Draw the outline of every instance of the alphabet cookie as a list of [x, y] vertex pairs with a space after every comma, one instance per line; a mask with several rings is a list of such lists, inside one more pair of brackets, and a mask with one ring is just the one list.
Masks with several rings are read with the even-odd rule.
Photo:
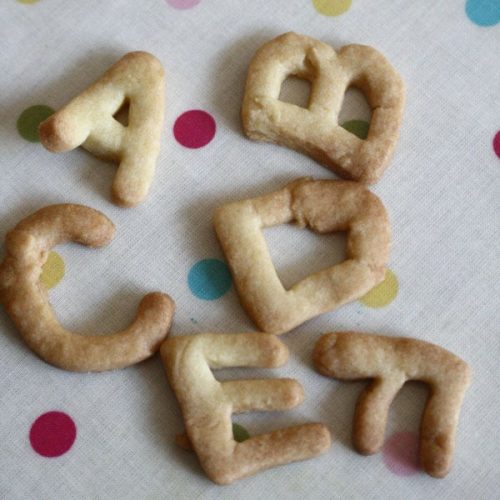
[[[151, 54], [144, 52], [132, 52], [127, 54], [104, 73], [101, 78], [41, 124], [39, 130], [41, 143], [49, 150], [55, 152], [65, 152], [81, 146], [96, 156], [107, 161], [119, 162], [119, 166], [113, 182], [112, 197], [116, 204], [129, 207], [137, 205], [146, 197], [153, 178], [156, 162], [159, 152], [164, 109], [164, 73], [161, 63]], [[128, 126], [123, 126], [114, 116], [125, 104], [129, 105]]]
[[[214, 222], [216, 232], [232, 273], [241, 304], [260, 329], [265, 332], [279, 334], [287, 332], [312, 317], [337, 308], [341, 305], [359, 298], [384, 279], [390, 244], [390, 226], [384, 206], [379, 199], [362, 185], [348, 181], [299, 179], [278, 191], [252, 199], [230, 203], [216, 210]], [[293, 221], [320, 234], [336, 231], [348, 231], [346, 261], [307, 277], [286, 290], [278, 277], [262, 232], [264, 228]]]
[[28, 346], [41, 358], [47, 362], [60, 368], [75, 371], [101, 371], [125, 367], [148, 358], [156, 352], [169, 331], [174, 312], [174, 302], [168, 295], [161, 293], [150, 293], [142, 299], [135, 320], [126, 330], [110, 335], [81, 335], [67, 330], [60, 325], [49, 302], [46, 289], [38, 280], [51, 247], [67, 241], [73, 241], [92, 247], [102, 247], [113, 239], [115, 231], [113, 223], [99, 211], [80, 205], [64, 204], [45, 207], [24, 219], [6, 235], [6, 256], [0, 267], [0, 300]]
[[351, 332], [337, 332], [324, 335], [317, 341], [313, 355], [314, 365], [318, 371], [324, 375], [345, 380], [374, 379], [362, 394], [357, 403], [353, 427], [353, 442], [359, 453], [372, 454], [380, 450], [383, 444], [389, 406], [405, 382], [409, 380], [418, 380], [430, 385], [431, 390], [421, 422], [420, 455], [422, 466], [427, 473], [436, 477], [444, 477], [451, 467], [455, 444], [455, 437], [463, 396], [470, 382], [470, 368], [465, 362], [450, 352], [436, 345], [410, 338], [396, 338]]
[[[348, 45], [336, 52], [331, 46], [303, 35], [286, 33], [263, 45], [256, 53], [249, 67], [241, 113], [243, 128], [248, 137], [278, 144], [303, 152], [342, 177], [365, 183], [375, 183], [380, 179], [391, 157], [397, 141], [404, 108], [404, 85], [401, 78], [384, 56], [371, 47], [360, 45]], [[372, 116], [367, 140], [362, 140], [338, 125], [338, 117], [346, 90], [350, 86], [357, 87], [364, 93], [372, 109]], [[307, 109], [279, 100], [281, 85], [290, 74], [310, 81], [312, 85], [311, 95]]]
[[291, 379], [234, 380], [219, 382], [214, 377], [210, 369], [242, 366], [271, 368], [283, 365], [288, 360], [288, 351], [285, 345], [272, 335], [259, 333], [221, 334], [205, 333], [194, 335], [170, 338], [162, 344], [161, 355], [170, 384], [175, 393], [181, 408], [189, 441], [183, 440], [185, 446], [192, 446], [209, 478], [218, 484], [228, 484], [264, 469], [291, 462], [311, 458], [324, 452], [330, 447], [331, 439], [328, 429], [323, 424], [304, 424], [250, 438], [240, 443], [233, 439], [231, 414], [255, 410], [284, 410], [295, 407], [303, 401], [303, 389], [299, 383]]

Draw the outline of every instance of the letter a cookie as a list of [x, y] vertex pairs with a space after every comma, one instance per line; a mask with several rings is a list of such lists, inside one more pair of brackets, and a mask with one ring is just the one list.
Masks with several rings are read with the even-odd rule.
[[[156, 162], [159, 152], [164, 109], [164, 71], [160, 62], [151, 54], [144, 52], [132, 52], [127, 54], [110, 68], [102, 77], [41, 124], [39, 128], [40, 138], [44, 147], [53, 152], [65, 152], [81, 146], [99, 158], [120, 163], [112, 185], [112, 198], [116, 204], [129, 207], [137, 205], [146, 197], [153, 178]], [[123, 126], [114, 116], [123, 106], [129, 104], [128, 126]]]
[[220, 382], [214, 378], [211, 369], [242, 366], [269, 368], [283, 365], [288, 360], [288, 351], [285, 345], [272, 335], [261, 333], [219, 334], [205, 333], [172, 338], [164, 342], [161, 347], [161, 355], [170, 384], [180, 404], [190, 444], [194, 449], [204, 470], [210, 479], [219, 484], [228, 484], [264, 469], [291, 462], [311, 458], [324, 452], [330, 447], [331, 439], [328, 429], [322, 424], [304, 424], [253, 437], [239, 443], [233, 437], [231, 414], [255, 410], [285, 410], [296, 406], [303, 401], [303, 388], [296, 380], [288, 379], [235, 380]]

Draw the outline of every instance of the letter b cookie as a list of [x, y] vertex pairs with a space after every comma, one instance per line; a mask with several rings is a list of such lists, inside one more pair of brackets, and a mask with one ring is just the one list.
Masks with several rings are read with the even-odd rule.
[[[308, 37], [289, 32], [267, 43], [258, 50], [250, 64], [241, 114], [244, 131], [250, 138], [276, 143], [303, 152], [344, 178], [365, 183], [375, 183], [380, 179], [396, 145], [404, 106], [404, 85], [401, 78], [385, 57], [371, 47], [360, 45], [347, 45], [337, 52], [328, 45]], [[338, 125], [338, 117], [346, 91], [351, 85], [363, 91], [372, 109], [372, 116], [367, 140], [362, 140]], [[291, 74], [310, 81], [312, 86], [308, 109], [278, 100], [282, 84]]]

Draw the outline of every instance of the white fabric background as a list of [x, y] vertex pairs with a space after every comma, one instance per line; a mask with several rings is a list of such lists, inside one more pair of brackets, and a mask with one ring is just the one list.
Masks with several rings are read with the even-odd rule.
[[[273, 371], [226, 371], [226, 376], [294, 376], [305, 386], [306, 402], [295, 410], [274, 415], [245, 415], [237, 419], [252, 433], [310, 420], [325, 422], [336, 436], [332, 449], [320, 458], [270, 470], [225, 488], [217, 487], [205, 477], [194, 456], [174, 446], [174, 435], [182, 430], [181, 415], [158, 358], [112, 373], [82, 375], [64, 372], [43, 363], [26, 348], [5, 313], [0, 311], [0, 498], [314, 498], [498, 498], [500, 485], [499, 310], [500, 275], [499, 162], [490, 144], [499, 127], [500, 27], [479, 28], [466, 17], [462, 0], [353, 2], [351, 9], [339, 18], [319, 15], [308, 0], [203, 1], [191, 10], [176, 10], [161, 0], [115, 2], [46, 0], [30, 6], [7, 0], [0, 4], [0, 159], [0, 236], [25, 216], [44, 205], [63, 202], [81, 203], [103, 211], [117, 224], [116, 240], [101, 251], [69, 245], [58, 248], [66, 263], [66, 278], [49, 295], [63, 323], [72, 329], [113, 331], [129, 323], [143, 294], [156, 289], [169, 293], [178, 304], [171, 335], [211, 331], [250, 331], [255, 328], [240, 307], [234, 289], [217, 301], [200, 301], [188, 291], [187, 274], [194, 262], [207, 257], [223, 258], [211, 224], [213, 209], [226, 201], [271, 192], [297, 176], [335, 177], [308, 158], [287, 149], [246, 140], [241, 131], [238, 114], [249, 59], [264, 41], [291, 29], [339, 47], [352, 42], [372, 45], [386, 55], [407, 82], [407, 102], [401, 136], [392, 164], [373, 191], [381, 197], [392, 220], [393, 242], [390, 266], [400, 280], [398, 297], [386, 308], [370, 309], [357, 302], [308, 322], [282, 338], [292, 352], [287, 367]], [[475, 372], [462, 409], [453, 469], [444, 480], [433, 479], [423, 473], [401, 478], [387, 470], [380, 454], [365, 458], [355, 453], [349, 440], [354, 403], [364, 384], [341, 384], [314, 373], [309, 355], [320, 333], [344, 329], [415, 337], [442, 345], [468, 361]], [[144, 205], [124, 211], [109, 202], [109, 190], [115, 169], [81, 150], [55, 155], [20, 138], [15, 120], [24, 109], [40, 102], [56, 109], [92, 82], [118, 58], [130, 50], [149, 50], [161, 60], [167, 72], [166, 116], [163, 145], [152, 190]], [[287, 227], [267, 231], [277, 267], [286, 282], [336, 260], [327, 251], [336, 238], [322, 239]], [[77, 423], [78, 437], [70, 451], [57, 459], [46, 459], [32, 452], [27, 436], [31, 423], [42, 412], [57, 409], [67, 412]], [[174, 140], [171, 127], [181, 113], [192, 108], [207, 110], [217, 120], [217, 133], [212, 143], [198, 150], [185, 149]], [[407, 386], [393, 404], [388, 431], [417, 430], [426, 392], [421, 386]], [[345, 111], [346, 118], [358, 118], [353, 107]]]

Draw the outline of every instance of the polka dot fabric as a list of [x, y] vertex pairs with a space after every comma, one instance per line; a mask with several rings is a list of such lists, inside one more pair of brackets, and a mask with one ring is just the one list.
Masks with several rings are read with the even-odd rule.
[[191, 110], [185, 112], [179, 116], [175, 122], [173, 132], [178, 143], [187, 148], [196, 149], [205, 146], [212, 141], [216, 132], [216, 123], [213, 117], [208, 113], [202, 110]]
[[76, 438], [77, 432], [76, 425], [70, 416], [65, 413], [58, 411], [50, 411], [39, 416], [32, 425], [29, 434], [29, 440], [34, 451], [43, 457], [52, 458], [58, 457], [68, 452], [71, 448]]
[[378, 308], [386, 306], [394, 300], [398, 292], [399, 285], [396, 275], [389, 269], [387, 269], [385, 279], [361, 298], [361, 302], [366, 306], [373, 308]]
[[467, 0], [465, 6], [465, 10], [468, 17], [472, 22], [480, 26], [485, 27], [494, 26], [500, 22], [500, 3], [495, 0]]
[[[0, 498], [145, 498], [385, 498], [497, 498], [498, 492], [499, 421], [500, 406], [495, 381], [500, 353], [498, 293], [498, 213], [500, 162], [499, 96], [500, 68], [496, 60], [500, 22], [498, 2], [490, 0], [443, 0], [439, 2], [410, 2], [403, 10], [392, 1], [324, 0], [253, 1], [161, 0], [144, 4], [130, 0], [77, 2], [58, 0], [4, 0], [0, 7], [0, 25], [4, 42], [1, 54], [0, 240], [22, 218], [51, 203], [80, 203], [104, 212], [116, 226], [116, 238], [104, 248], [88, 248], [75, 243], [56, 246], [48, 255], [39, 280], [63, 326], [83, 334], [117, 332], [131, 322], [142, 296], [156, 290], [170, 294], [177, 304], [171, 335], [256, 331], [241, 306], [211, 221], [217, 206], [271, 192], [300, 176], [332, 180], [337, 176], [309, 158], [287, 148], [250, 140], [243, 134], [239, 115], [248, 65], [255, 51], [266, 41], [292, 29], [335, 46], [356, 43], [372, 46], [385, 55], [405, 80], [407, 97], [400, 139], [385, 175], [370, 188], [386, 206], [392, 227], [391, 255], [384, 281], [360, 299], [316, 318], [279, 337], [291, 351], [288, 363], [277, 369], [226, 369], [214, 372], [219, 379], [296, 378], [304, 388], [305, 402], [292, 411], [247, 413], [235, 415], [232, 435], [237, 442], [298, 423], [324, 422], [335, 436], [332, 448], [319, 458], [273, 469], [221, 489], [209, 483], [193, 454], [175, 446], [176, 435], [184, 431], [180, 410], [157, 356], [127, 369], [101, 374], [71, 373], [52, 367], [36, 357], [25, 344], [4, 311], [0, 309], [1, 403]], [[320, 335], [337, 329], [412, 337], [441, 345], [472, 364], [473, 378], [459, 421], [453, 468], [444, 481], [431, 478], [420, 469], [418, 424], [428, 395], [423, 385], [407, 384], [391, 405], [384, 446], [378, 454], [367, 458], [356, 453], [350, 440], [355, 402], [365, 383], [348, 384], [321, 376], [312, 369], [311, 351]], [[160, 60], [166, 71], [165, 115], [160, 154], [150, 192], [142, 206], [126, 210], [109, 203], [109, 190], [117, 167], [78, 149], [55, 155], [39, 144], [38, 124], [95, 80], [127, 51], [147, 50]], [[316, 234], [291, 227], [278, 234], [274, 227], [262, 230], [282, 276], [302, 277], [344, 260], [346, 251], [343, 235]], [[339, 114], [339, 124], [363, 141], [369, 136], [373, 111], [359, 92], [358, 101], [348, 93]]]
[[24, 139], [30, 142], [40, 142], [38, 131], [39, 124], [55, 112], [51, 107], [44, 105], [34, 105], [24, 110], [20, 115], [17, 121], [17, 129], [20, 136]]
[[352, 0], [312, 0], [313, 5], [317, 12], [323, 15], [328, 16], [337, 16], [342, 14], [348, 11], [351, 6]]
[[60, 255], [56, 252], [53, 251], [48, 254], [47, 260], [42, 268], [42, 272], [40, 276], [40, 282], [48, 289], [52, 288], [58, 284], [64, 276], [65, 272], [65, 266], [64, 261]]
[[214, 300], [222, 296], [228, 291], [231, 286], [231, 276], [227, 265], [223, 262], [217, 259], [204, 259], [199, 261], [191, 267], [188, 276], [188, 281], [189, 287], [193, 295], [200, 299], [209, 300]]
[[415, 433], [407, 432], [397, 432], [390, 436], [385, 443], [383, 450], [383, 460], [388, 469], [393, 473], [399, 476], [408, 476], [417, 473], [419, 469], [419, 465], [418, 450], [419, 450], [418, 437]]
[[166, 0], [168, 5], [176, 9], [183, 10], [192, 8], [199, 4], [201, 0]]
[[500, 131], [498, 131], [495, 135], [493, 139], [493, 149], [496, 155], [500, 158]]

